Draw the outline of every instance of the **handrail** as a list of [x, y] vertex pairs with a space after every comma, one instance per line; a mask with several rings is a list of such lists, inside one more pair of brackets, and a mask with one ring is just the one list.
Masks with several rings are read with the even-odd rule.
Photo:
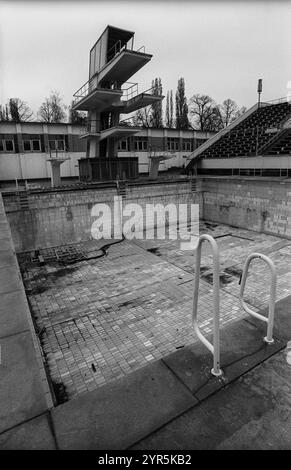
[[73, 101], [73, 105], [75, 105], [83, 98], [87, 96], [94, 91], [98, 90], [103, 91], [107, 91], [114, 92], [114, 91], [118, 92], [122, 91], [120, 89], [116, 87], [112, 88], [98, 88], [97, 83], [96, 77], [93, 77], [90, 79], [77, 90], [74, 94], [75, 100]]
[[[123, 44], [122, 46], [121, 40], [119, 40], [108, 50], [107, 54], [107, 58], [108, 56], [109, 61], [113, 59], [120, 51], [121, 53], [122, 48], [126, 48], [126, 44]], [[113, 54], [111, 54], [111, 52], [113, 49]]]
[[280, 140], [285, 133], [287, 134], [286, 130], [289, 130], [287, 129], [280, 129], [275, 133], [274, 133], [273, 137], [267, 142], [258, 149], [258, 154], [260, 154], [264, 151], [269, 147], [274, 144], [277, 140]]
[[264, 101], [261, 103], [265, 103], [270, 104], [268, 103], [275, 104], [279, 104], [287, 102], [291, 101], [290, 100], [290, 96], [287, 95], [287, 96], [279, 98], [272, 100]]
[[[268, 323], [267, 332], [267, 336], [263, 338], [266, 343], [271, 344], [275, 341], [272, 336], [273, 332], [274, 318], [275, 309], [276, 287], [277, 275], [275, 266], [273, 262], [270, 258], [263, 254], [257, 253], [253, 253], [248, 256], [245, 264], [242, 275], [241, 281], [240, 294], [240, 298], [241, 304], [245, 311], [251, 315], [263, 321]], [[271, 284], [270, 291], [269, 310], [268, 317], [265, 317], [249, 308], [243, 298], [244, 291], [245, 287], [248, 270], [250, 263], [254, 258], [258, 258], [264, 260], [268, 265], [270, 269], [271, 273]]]
[[[125, 82], [122, 86], [123, 96], [122, 94], [121, 100], [123, 101], [127, 101], [138, 95], [138, 85], [137, 83]], [[127, 85], [130, 84], [130, 86], [126, 87], [125, 86]]]
[[[120, 121], [118, 121], [120, 122], [114, 125], [117, 126], [121, 126], [119, 125], [124, 126], [133, 127], [137, 127], [139, 126], [135, 126], [133, 121], [133, 117], [129, 117], [127, 118]], [[112, 127], [114, 127], [113, 125]]]
[[[138, 83], [125, 82], [122, 86], [122, 91], [124, 92], [121, 98], [122, 101], [127, 101], [131, 100], [133, 101], [139, 97], [142, 97], [143, 95], [150, 94], [154, 96], [160, 96], [158, 95], [154, 95], [153, 91], [155, 90], [155, 87], [151, 87], [146, 90], [139, 93], [138, 87]], [[126, 85], [129, 84], [131, 85], [125, 89], [124, 85]]]
[[[210, 372], [215, 376], [222, 376], [222, 371], [220, 367], [220, 345], [219, 322], [219, 254], [217, 242], [210, 235], [204, 234], [199, 237], [198, 244], [196, 250], [195, 274], [194, 287], [192, 321], [193, 328], [198, 337], [213, 355], [213, 367]], [[201, 253], [201, 246], [203, 241], [208, 241], [211, 245], [213, 256], [213, 344], [210, 343], [202, 334], [199, 329], [197, 321], [197, 313], [200, 275]]]
[[[134, 52], [141, 53], [145, 53], [145, 46], [144, 45], [142, 46], [138, 49]], [[139, 52], [142, 50], [144, 52]]]
[[[145, 47], [144, 45], [135, 51], [133, 49], [133, 43], [132, 39], [123, 44], [119, 39], [107, 52], [108, 61], [110, 61], [118, 54], [124, 50], [131, 50], [134, 52], [140, 53], [144, 53], [145, 55]], [[128, 48], [128, 45], [129, 41], [132, 41], [131, 48]], [[110, 52], [113, 50], [113, 53]]]

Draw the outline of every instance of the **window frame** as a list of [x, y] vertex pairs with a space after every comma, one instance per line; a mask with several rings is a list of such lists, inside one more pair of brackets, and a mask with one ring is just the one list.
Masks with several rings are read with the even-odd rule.
[[[48, 147], [49, 151], [58, 152], [65, 152], [67, 151], [66, 144], [65, 136], [64, 135], [62, 139], [58, 138], [53, 138], [51, 139], [49, 135], [48, 140]], [[61, 149], [60, 150], [59, 145], [60, 141], [63, 145], [63, 148]], [[53, 142], [53, 147], [55, 148], [52, 148], [52, 144]]]
[[136, 136], [134, 139], [134, 151], [141, 152], [147, 152], [149, 148], [149, 141], [148, 136]]
[[167, 137], [167, 150], [170, 151], [175, 152], [180, 151], [180, 138], [178, 137]]
[[[0, 150], [1, 153], [15, 153], [15, 145], [14, 138], [10, 139], [11, 138], [4, 138], [0, 139], [2, 143], [3, 149], [4, 150]], [[7, 141], [10, 142], [12, 142], [12, 150], [8, 150], [7, 147]]]
[[[25, 134], [22, 134], [22, 147], [23, 153], [40, 153], [42, 152], [41, 139], [40, 135], [36, 134], [35, 135], [39, 137], [30, 137], [33, 135], [27, 134], [27, 138]], [[38, 142], [38, 147], [40, 147], [36, 150], [34, 147], [34, 143], [37, 142]], [[26, 144], [29, 143], [29, 149], [25, 149], [25, 144]]]
[[[122, 151], [127, 152], [129, 151], [129, 145], [128, 138], [125, 138], [121, 139], [118, 143], [118, 151]], [[122, 148], [122, 144], [126, 144], [125, 145], [126, 148]]]
[[[31, 152], [31, 144], [31, 140], [30, 139], [26, 139], [22, 141], [23, 152]], [[27, 149], [25, 149], [25, 144], [28, 143], [29, 143], [29, 147], [30, 147], [27, 151]]]
[[191, 152], [193, 148], [193, 143], [191, 138], [184, 138], [182, 142], [182, 150], [186, 152]]
[[[31, 140], [32, 144], [32, 151], [35, 152], [41, 152], [41, 140], [39, 139], [33, 139]], [[40, 148], [36, 149], [34, 147], [34, 143], [36, 142], [38, 143], [38, 147]]]

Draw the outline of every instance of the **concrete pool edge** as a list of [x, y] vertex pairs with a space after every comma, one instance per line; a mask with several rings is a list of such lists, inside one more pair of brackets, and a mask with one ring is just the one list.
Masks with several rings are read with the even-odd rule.
[[0, 317], [0, 337], [1, 353], [0, 376], [1, 387], [0, 398], [0, 433], [39, 415], [53, 406], [42, 358], [40, 347], [34, 329], [16, 256], [9, 225], [7, 220], [1, 194], [0, 199], [0, 216], [1, 220], [0, 229], [1, 246], [0, 251], [0, 292], [1, 296]]

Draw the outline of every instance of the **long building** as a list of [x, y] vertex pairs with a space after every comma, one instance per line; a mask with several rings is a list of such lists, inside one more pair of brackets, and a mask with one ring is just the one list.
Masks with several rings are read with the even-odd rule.
[[[79, 181], [79, 159], [86, 159], [86, 141], [80, 138], [83, 132], [83, 126], [65, 123], [55, 124], [50, 124], [39, 122], [0, 122], [0, 180], [2, 187], [6, 185], [15, 186], [17, 180], [18, 184], [26, 183], [42, 185], [50, 184], [52, 171], [49, 159], [60, 158], [64, 161], [60, 167], [62, 182]], [[161, 154], [169, 154], [173, 157], [160, 163], [160, 171], [165, 172], [172, 169], [185, 167], [192, 152], [207, 140], [215, 133], [188, 130], [145, 128], [140, 128], [134, 136], [123, 138], [119, 141], [117, 155], [121, 158], [133, 157], [138, 158], [138, 169], [140, 175], [147, 175], [149, 171], [150, 157], [158, 149]]]

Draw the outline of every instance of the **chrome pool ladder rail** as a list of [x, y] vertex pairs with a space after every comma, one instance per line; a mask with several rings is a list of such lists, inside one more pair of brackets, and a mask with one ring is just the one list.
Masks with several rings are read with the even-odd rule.
[[[193, 328], [197, 336], [213, 355], [213, 367], [210, 372], [215, 376], [221, 376], [223, 372], [220, 367], [220, 345], [219, 322], [219, 297], [219, 287], [220, 283], [219, 278], [219, 252], [217, 243], [211, 235], [203, 234], [199, 238], [196, 250], [195, 272], [192, 319]], [[208, 341], [201, 332], [198, 326], [197, 318], [198, 308], [199, 283], [200, 277], [201, 253], [203, 241], [207, 241], [211, 244], [213, 259], [213, 345]]]
[[[255, 252], [249, 255], [245, 263], [241, 279], [240, 292], [240, 301], [242, 306], [244, 310], [252, 316], [267, 323], [267, 334], [264, 340], [266, 343], [271, 344], [274, 342], [273, 335], [274, 318], [275, 310], [276, 291], [277, 277], [276, 269], [272, 260], [267, 256], [263, 254]], [[243, 298], [244, 291], [249, 267], [251, 261], [256, 258], [259, 258], [266, 262], [270, 269], [271, 273], [271, 281], [270, 292], [269, 307], [268, 318], [252, 310], [246, 303]]]

